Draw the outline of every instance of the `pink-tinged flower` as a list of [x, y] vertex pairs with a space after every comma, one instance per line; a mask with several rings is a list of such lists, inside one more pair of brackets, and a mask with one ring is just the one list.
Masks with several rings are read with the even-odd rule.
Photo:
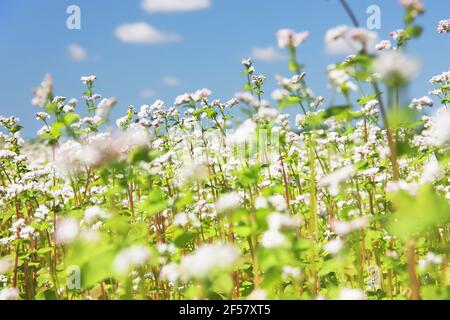
[[326, 48], [328, 53], [335, 54], [347, 54], [356, 53], [364, 49], [370, 52], [374, 50], [376, 45], [378, 36], [377, 33], [368, 30], [363, 28], [350, 28], [345, 25], [341, 25], [328, 30], [325, 37], [325, 42]]
[[400, 5], [407, 9], [415, 10], [418, 13], [423, 13], [425, 12], [425, 8], [421, 0], [400, 0]]
[[390, 41], [388, 40], [382, 40], [381, 42], [376, 45], [376, 49], [380, 51], [383, 50], [387, 50], [392, 49], [392, 45]]
[[437, 29], [438, 33], [446, 33], [450, 32], [450, 19], [446, 19], [448, 20], [441, 20], [438, 25]]
[[306, 41], [309, 38], [310, 34], [308, 31], [302, 32], [298, 32], [298, 33], [291, 29], [282, 29], [277, 32], [277, 34], [278, 44], [280, 48], [287, 48], [291, 47], [295, 48]]
[[337, 238], [326, 243], [323, 248], [327, 253], [332, 254], [336, 254], [344, 247], [344, 243], [341, 239]]
[[392, 38], [394, 38], [392, 39], [397, 41], [400, 37], [405, 37], [405, 33], [404, 29], [400, 29], [393, 31], [389, 33], [389, 34]]
[[39, 87], [34, 89], [33, 91], [34, 95], [34, 97], [31, 102], [32, 105], [37, 106], [44, 108], [51, 94], [53, 87], [53, 79], [51, 75], [50, 74], [46, 74]]
[[418, 99], [413, 99], [412, 103], [409, 106], [410, 108], [420, 110], [418, 111], [422, 110], [423, 107], [432, 107], [434, 103], [432, 99], [430, 97], [426, 96], [425, 96]]

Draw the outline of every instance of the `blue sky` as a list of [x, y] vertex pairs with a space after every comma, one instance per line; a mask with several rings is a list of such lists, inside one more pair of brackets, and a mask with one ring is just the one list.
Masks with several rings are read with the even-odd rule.
[[[339, 61], [340, 57], [327, 54], [324, 48], [324, 34], [332, 26], [351, 23], [337, 0], [300, 1], [296, 0], [211, 0], [208, 7], [196, 11], [174, 12], [148, 12], [142, 8], [142, 0], [57, 0], [21, 1], [15, 0], [0, 0], [0, 71], [0, 115], [18, 115], [26, 127], [25, 135], [33, 135], [40, 125], [33, 117], [38, 108], [31, 105], [32, 89], [38, 85], [45, 73], [50, 72], [54, 77], [56, 95], [79, 98], [83, 89], [79, 77], [94, 74], [98, 76], [97, 91], [105, 97], [116, 96], [119, 101], [113, 116], [123, 114], [130, 103], [137, 106], [160, 98], [171, 105], [176, 95], [205, 87], [212, 89], [214, 97], [227, 100], [244, 86], [240, 61], [251, 54], [253, 47], [276, 47], [276, 30], [288, 27], [300, 31], [309, 29], [312, 38], [300, 48], [300, 61], [306, 65], [308, 82], [316, 94], [327, 97], [332, 93], [327, 88], [326, 65]], [[439, 20], [450, 18], [450, 1], [429, 0], [424, 2], [428, 12], [419, 20], [425, 28], [424, 36], [410, 45], [409, 52], [422, 60], [422, 73], [413, 83], [411, 91], [416, 96], [425, 95], [431, 88], [427, 81], [431, 76], [449, 69], [450, 37], [436, 33], [436, 27]], [[380, 5], [382, 29], [377, 31], [381, 39], [388, 38], [388, 33], [402, 26], [402, 10], [395, 0], [349, 0], [363, 26], [367, 18], [366, 10], [369, 5]], [[122, 42], [115, 34], [115, 29], [123, 23], [145, 22], [159, 31], [177, 35], [179, 41], [157, 44], [135, 44]], [[266, 90], [268, 99], [275, 86], [274, 74], [289, 75], [285, 59], [270, 62], [256, 61], [257, 72], [266, 75], [268, 79]], [[67, 7], [74, 4], [81, 8], [81, 30], [66, 29]], [[82, 61], [73, 61], [68, 51], [69, 44], [75, 44], [86, 50], [87, 58]], [[142, 91], [154, 92], [154, 97], [142, 98]], [[173, 78], [178, 79], [179, 84], [168, 85], [166, 77], [175, 82]]]

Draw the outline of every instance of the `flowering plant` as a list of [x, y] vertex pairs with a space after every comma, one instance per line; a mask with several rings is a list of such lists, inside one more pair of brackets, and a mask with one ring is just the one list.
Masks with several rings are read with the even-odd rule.
[[[27, 141], [20, 136], [22, 128], [17, 117], [0, 117], [0, 299], [417, 299], [450, 299], [448, 266], [450, 209], [450, 149], [450, 70], [429, 80], [436, 88], [429, 95], [438, 99], [436, 115], [428, 115], [436, 100], [425, 95], [404, 105], [401, 95], [421, 66], [406, 54], [407, 44], [422, 33], [416, 19], [426, 11], [420, 0], [400, 1], [405, 10], [405, 26], [391, 34], [396, 45], [387, 40], [376, 43], [376, 34], [357, 26], [339, 26], [328, 31], [325, 37], [328, 51], [352, 53], [345, 59], [327, 68], [331, 89], [346, 102], [341, 105], [315, 95], [307, 83], [308, 76], [298, 58], [298, 52], [309, 37], [309, 33], [283, 29], [277, 35], [279, 46], [288, 51], [290, 76], [276, 78], [280, 87], [272, 94], [276, 107], [265, 99], [264, 86], [266, 78], [258, 74], [251, 59], [242, 60], [245, 88], [229, 101], [212, 100], [212, 91], [204, 89], [178, 96], [171, 106], [159, 100], [139, 108], [129, 106], [125, 115], [116, 121], [117, 130], [106, 129], [111, 110], [117, 102], [115, 98], [102, 98], [95, 90], [96, 76], [85, 76], [80, 79], [86, 87], [82, 97], [87, 116], [77, 100], [54, 95], [52, 78], [48, 74], [36, 90], [32, 104], [42, 109], [35, 116], [43, 124], [35, 140]], [[240, 105], [246, 118], [236, 118], [230, 111]], [[438, 33], [448, 33], [449, 21], [438, 23]], [[288, 107], [296, 114], [294, 122], [285, 111]]]

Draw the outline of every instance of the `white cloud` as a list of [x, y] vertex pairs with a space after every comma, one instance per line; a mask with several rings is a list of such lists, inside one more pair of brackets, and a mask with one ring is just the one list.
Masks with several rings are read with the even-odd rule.
[[164, 13], [171, 12], [180, 12], [193, 11], [205, 9], [210, 6], [210, 0], [142, 0], [142, 8], [147, 11], [151, 13], [160, 12]]
[[251, 57], [256, 60], [258, 60], [266, 62], [272, 62], [276, 61], [283, 60], [286, 56], [279, 51], [273, 47], [265, 47], [263, 48], [253, 48], [251, 53]]
[[70, 43], [67, 49], [70, 57], [72, 61], [78, 62], [85, 61], [88, 57], [88, 55], [85, 49], [79, 45], [74, 43], [71, 44]]
[[152, 98], [156, 96], [156, 92], [152, 89], [145, 89], [140, 92], [140, 94], [141, 98], [145, 99], [150, 98]]
[[175, 87], [180, 85], [181, 83], [181, 82], [178, 78], [171, 76], [166, 76], [161, 79], [162, 83], [166, 85], [166, 86]]
[[126, 23], [122, 24], [116, 28], [115, 33], [116, 37], [123, 42], [127, 43], [138, 44], [158, 44], [176, 42], [180, 40], [180, 36], [174, 33], [168, 33], [158, 30], [152, 26], [147, 23], [143, 22], [138, 22], [136, 23]]

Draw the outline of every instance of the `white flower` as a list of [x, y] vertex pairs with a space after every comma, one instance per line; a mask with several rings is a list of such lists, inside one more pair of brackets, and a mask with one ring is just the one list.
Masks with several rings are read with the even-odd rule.
[[425, 10], [425, 8], [421, 0], [400, 0], [400, 5], [407, 9], [415, 10], [416, 11], [420, 13], [423, 13]]
[[33, 92], [35, 96], [31, 101], [32, 105], [37, 106], [44, 108], [46, 104], [51, 92], [52, 92], [53, 82], [52, 76], [50, 74], [46, 74], [39, 87], [33, 90]]
[[269, 229], [274, 230], [279, 230], [284, 227], [289, 228], [295, 228], [299, 226], [301, 222], [299, 218], [289, 216], [289, 215], [276, 212], [268, 216], [267, 220], [268, 220]]
[[388, 40], [382, 40], [381, 42], [376, 45], [376, 49], [380, 51], [383, 50], [387, 50], [392, 49], [392, 45], [390, 41]]
[[418, 183], [414, 182], [409, 183], [403, 180], [401, 180], [395, 182], [391, 181], [387, 183], [385, 190], [386, 192], [391, 193], [397, 192], [401, 190], [405, 191], [412, 195], [416, 195], [419, 188], [420, 187]]
[[334, 224], [334, 229], [336, 233], [340, 236], [344, 236], [354, 231], [355, 230], [359, 230], [365, 228], [368, 223], [368, 218], [365, 216], [361, 218], [359, 218], [349, 222], [339, 221], [335, 221]]
[[345, 90], [357, 91], [357, 87], [351, 80], [350, 82], [350, 78], [349, 74], [344, 70], [338, 69], [337, 70], [335, 65], [332, 65], [328, 66], [328, 77], [332, 85], [336, 87], [339, 93]]
[[148, 117], [151, 113], [152, 110], [150, 105], [142, 105], [138, 114], [139, 118], [143, 118]]
[[438, 146], [442, 146], [446, 144], [450, 139], [450, 110], [443, 108], [441, 108], [432, 119], [432, 124], [431, 135], [433, 140], [432, 143]]
[[0, 291], [0, 300], [18, 300], [19, 298], [19, 292], [17, 288], [6, 288]]
[[282, 277], [285, 279], [293, 278], [294, 279], [299, 279], [301, 276], [301, 272], [300, 268], [287, 265], [285, 266], [283, 266], [282, 273]]
[[278, 211], [283, 211], [287, 209], [287, 204], [285, 199], [284, 196], [280, 195], [272, 195], [274, 196], [270, 196], [268, 199], [271, 205]]
[[263, 247], [268, 248], [276, 248], [284, 246], [287, 242], [286, 238], [285, 237], [280, 231], [273, 229], [269, 229], [269, 230], [263, 233], [261, 243]]
[[255, 207], [256, 209], [260, 209], [267, 208], [268, 206], [268, 202], [266, 198], [264, 197], [258, 197], [255, 201]]
[[344, 25], [339, 26], [335, 27], [328, 30], [325, 36], [325, 41], [327, 52], [333, 54], [344, 54], [357, 53], [363, 49], [365, 49], [370, 52], [374, 50], [377, 40], [377, 33], [361, 28], [350, 28]]
[[427, 96], [425, 96], [418, 99], [413, 99], [412, 103], [409, 106], [410, 108], [420, 110], [418, 111], [422, 110], [423, 107], [432, 107], [433, 105], [434, 104], [432, 99]]
[[319, 180], [321, 181], [317, 184], [321, 187], [329, 187], [330, 194], [334, 196], [336, 196], [339, 192], [339, 186], [340, 184], [345, 182], [350, 179], [353, 175], [354, 173], [354, 169], [353, 165], [349, 165], [335, 171]]
[[35, 233], [35, 229], [31, 226], [24, 226], [24, 227], [20, 229], [20, 238], [24, 239], [28, 239], [35, 238], [37, 237], [37, 233]]
[[161, 244], [157, 244], [157, 249], [160, 254], [171, 254], [175, 253], [176, 248], [174, 244], [170, 243], [171, 244], [163, 243], [159, 243]]
[[258, 117], [269, 120], [274, 120], [276, 119], [278, 115], [278, 111], [276, 109], [268, 107], [261, 107], [258, 111]]
[[438, 25], [437, 29], [438, 33], [446, 33], [450, 32], [450, 19], [446, 19], [448, 20], [441, 20]]
[[282, 29], [277, 32], [277, 34], [278, 44], [280, 48], [284, 48], [293, 47], [295, 48], [306, 41], [309, 37], [309, 32], [298, 32], [298, 33], [291, 29]]
[[7, 160], [13, 159], [18, 155], [15, 152], [8, 150], [0, 150], [0, 159]]
[[248, 300], [266, 300], [267, 298], [267, 294], [265, 290], [263, 289], [256, 289], [248, 296]]
[[186, 93], [181, 95], [180, 95], [176, 97], [174, 104], [176, 106], [184, 105], [186, 104], [190, 104], [193, 100], [192, 96], [190, 94]]
[[375, 99], [368, 101], [362, 109], [362, 112], [366, 115], [371, 115], [376, 111], [377, 111], [376, 107], [379, 103], [380, 102], [376, 99]]
[[245, 58], [247, 59], [243, 59], [241, 63], [243, 65], [246, 67], [250, 67], [252, 65], [252, 61], [251, 58]]
[[429, 160], [425, 163], [422, 175], [420, 179], [420, 183], [422, 184], [433, 183], [440, 176], [441, 172], [441, 168], [438, 161], [435, 156], [434, 154]]
[[114, 261], [114, 270], [120, 274], [126, 275], [132, 269], [143, 265], [150, 260], [150, 252], [148, 248], [144, 246], [140, 245], [134, 245], [127, 248], [121, 250], [117, 255]]
[[198, 248], [193, 254], [183, 257], [179, 267], [181, 278], [186, 281], [192, 279], [199, 279], [207, 277], [212, 271], [225, 271], [231, 269], [235, 264], [239, 258], [240, 254], [236, 248], [229, 244], [217, 245], [219, 244], [208, 244]]
[[448, 82], [450, 82], [450, 71], [448, 71], [432, 77], [429, 82], [432, 84], [445, 84]]
[[287, 90], [283, 89], [277, 89], [273, 91], [271, 95], [272, 99], [276, 101], [280, 101], [284, 99], [285, 97], [289, 95], [289, 92]]
[[384, 80], [393, 80], [408, 81], [415, 77], [418, 73], [420, 69], [420, 65], [417, 60], [408, 57], [401, 53], [397, 51], [390, 51], [386, 53], [379, 56], [375, 59], [374, 66], [374, 71]]
[[11, 258], [9, 257], [4, 257], [0, 259], [0, 274], [1, 274], [8, 272], [12, 267], [13, 263]]
[[188, 224], [189, 220], [187, 214], [182, 212], [182, 213], [177, 214], [174, 218], [173, 224], [180, 226], [186, 226]]
[[88, 76], [84, 76], [80, 78], [80, 82], [81, 81], [85, 84], [91, 84], [96, 80], [96, 76], [95, 75], [92, 75]]
[[339, 300], [366, 300], [366, 297], [363, 291], [358, 289], [346, 288], [342, 288], [340, 291]]
[[335, 254], [339, 252], [344, 246], [344, 242], [341, 239], [337, 238], [338, 239], [334, 239], [328, 242], [324, 245], [324, 250], [329, 253], [331, 254]]
[[180, 275], [179, 266], [175, 263], [171, 263], [167, 265], [166, 265], [161, 269], [160, 274], [161, 279], [166, 280], [170, 282], [174, 283], [179, 279]]
[[338, 26], [337, 26], [328, 30], [326, 34], [326, 40], [332, 42], [330, 41], [335, 41], [337, 40], [345, 37], [349, 29], [349, 27], [345, 25], [340, 25]]
[[432, 265], [438, 265], [442, 264], [443, 260], [441, 256], [439, 256], [432, 252], [428, 252], [424, 259], [419, 260], [419, 265], [420, 269], [424, 269], [429, 266]]
[[220, 213], [231, 211], [240, 207], [241, 205], [241, 198], [238, 192], [231, 192], [233, 193], [224, 194], [216, 201], [215, 206], [217, 212]]
[[98, 219], [107, 219], [111, 216], [110, 215], [109, 213], [98, 206], [93, 206], [88, 208], [87, 208], [84, 215], [84, 219], [88, 224], [92, 224], [94, 222]]
[[194, 101], [200, 101], [207, 98], [212, 94], [211, 90], [205, 88], [203, 89], [197, 90], [196, 92], [192, 94], [192, 99], [193, 97]]
[[99, 103], [95, 112], [95, 115], [100, 118], [102, 119], [106, 119], [108, 118], [113, 107], [117, 102], [117, 99], [113, 97], [114, 98], [105, 98]]
[[37, 113], [36, 114], [36, 119], [39, 120], [43, 121], [51, 117], [50, 116], [48, 113], [44, 112], [39, 112]]
[[121, 132], [116, 138], [114, 142], [116, 148], [123, 152], [128, 152], [133, 150], [139, 147], [150, 147], [150, 137], [149, 133], [147, 129], [137, 124], [131, 124], [126, 130]]
[[208, 167], [206, 163], [202, 160], [198, 159], [193, 161], [185, 161], [183, 166], [178, 173], [179, 175], [179, 185], [182, 186], [186, 184], [193, 181], [201, 181], [207, 178], [209, 174]]
[[79, 223], [77, 219], [69, 217], [62, 217], [57, 220], [55, 229], [55, 242], [59, 244], [68, 244], [74, 242], [77, 237], [79, 233]]
[[116, 124], [118, 128], [125, 129], [128, 125], [130, 121], [127, 116], [123, 116], [125, 117], [122, 117], [116, 120]]
[[63, 108], [62, 108], [65, 113], [73, 112], [74, 110], [74, 106], [72, 105], [64, 105]]

